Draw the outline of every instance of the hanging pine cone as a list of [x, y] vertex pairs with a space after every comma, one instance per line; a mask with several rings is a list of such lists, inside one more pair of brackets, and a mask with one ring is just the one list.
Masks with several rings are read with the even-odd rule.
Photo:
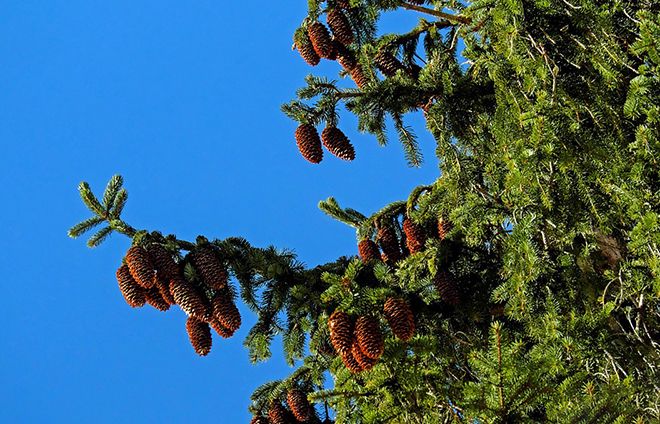
[[163, 298], [158, 287], [155, 286], [144, 291], [146, 301], [148, 304], [161, 311], [166, 311], [170, 308], [170, 304]]
[[396, 75], [397, 71], [405, 69], [403, 65], [395, 56], [388, 52], [384, 51], [379, 51], [374, 58], [374, 62], [376, 66], [384, 75], [388, 77], [392, 77]]
[[319, 22], [314, 22], [308, 26], [308, 34], [313, 47], [318, 56], [322, 58], [331, 58], [333, 55], [333, 51], [336, 55], [336, 50], [332, 43], [332, 39], [325, 25]]
[[345, 69], [349, 71], [355, 68], [358, 64], [357, 60], [354, 54], [346, 47], [337, 41], [336, 45], [337, 55], [337, 60], [340, 65]]
[[210, 308], [204, 295], [182, 277], [179, 276], [171, 279], [169, 287], [175, 301], [181, 308], [185, 312], [189, 315], [206, 322], [210, 317]]
[[295, 130], [295, 136], [298, 148], [303, 157], [310, 162], [316, 164], [321, 162], [323, 155], [321, 140], [315, 127], [310, 124], [302, 124]]
[[212, 301], [213, 317], [226, 328], [233, 333], [241, 326], [241, 316], [234, 302], [227, 292], [217, 292]]
[[384, 305], [384, 315], [394, 335], [402, 340], [407, 341], [413, 336], [415, 329], [414, 317], [409, 305], [405, 300], [399, 298], [389, 297]]
[[313, 407], [308, 400], [306, 395], [303, 391], [298, 388], [292, 388], [287, 393], [287, 402], [291, 411], [297, 420], [301, 422], [306, 422], [311, 419]]
[[452, 230], [453, 226], [450, 221], [441, 217], [438, 220], [438, 235], [441, 240], [447, 239], [446, 238], [448, 234], [451, 230]]
[[378, 228], [377, 237], [378, 243], [385, 257], [384, 261], [390, 264], [395, 264], [401, 257], [401, 252], [399, 246], [399, 241], [393, 228], [388, 225], [382, 225]]
[[346, 10], [350, 9], [350, 0], [337, 0], [336, 3], [337, 6], [344, 10]]
[[327, 13], [327, 22], [335, 38], [341, 43], [346, 46], [352, 44], [354, 40], [354, 35], [349, 22], [347, 18], [339, 8], [334, 8]]
[[170, 286], [169, 282], [164, 282], [157, 279], [155, 288], [157, 288], [162, 299], [170, 305], [176, 304], [174, 297], [170, 291]]
[[[384, 350], [384, 343], [382, 334], [378, 320], [376, 318], [369, 316], [360, 316], [357, 320], [355, 326], [355, 338], [360, 351], [369, 358], [376, 360], [380, 358]], [[359, 360], [353, 351], [354, 356]]]
[[153, 265], [150, 259], [148, 252], [142, 247], [134, 244], [127, 252], [125, 258], [131, 274], [133, 278], [138, 284], [144, 288], [149, 288], [153, 287], [155, 274]]
[[364, 73], [360, 65], [356, 63], [356, 66], [349, 70], [349, 74], [358, 87], [358, 88], [363, 89], [368, 85], [369, 81], [368, 77]]
[[118, 269], [116, 273], [116, 277], [118, 282], [119, 288], [126, 302], [132, 307], [140, 307], [144, 305], [146, 301], [144, 291], [142, 287], [136, 283], [131, 275], [128, 267], [126, 264], [122, 264]]
[[332, 154], [341, 159], [351, 161], [355, 158], [355, 151], [349, 140], [342, 131], [335, 127], [329, 126], [324, 129], [321, 136], [323, 144]]
[[186, 327], [190, 341], [197, 354], [201, 356], [205, 356], [210, 352], [212, 344], [212, 335], [208, 324], [190, 315], [186, 323]]
[[161, 297], [170, 305], [175, 304], [175, 300], [169, 290], [169, 281], [179, 273], [179, 268], [174, 259], [171, 253], [160, 244], [150, 244], [147, 249], [156, 271], [154, 281], [156, 286], [160, 292]]
[[296, 32], [294, 43], [296, 48], [305, 62], [312, 66], [318, 65], [320, 61], [320, 58], [315, 51], [311, 41], [308, 34], [306, 30], [302, 30]]
[[455, 306], [460, 303], [460, 293], [455, 281], [449, 273], [441, 271], [436, 274], [434, 281], [435, 286], [443, 301], [451, 305]]
[[353, 336], [353, 328], [352, 321], [349, 315], [344, 312], [336, 310], [328, 319], [328, 325], [330, 333], [330, 338], [334, 348], [338, 353], [343, 354], [346, 352], [350, 352]]
[[417, 253], [423, 250], [425, 244], [426, 238], [425, 232], [423, 227], [415, 223], [410, 219], [406, 217], [403, 222], [403, 230], [406, 236], [406, 244], [411, 254]]
[[358, 244], [358, 251], [360, 259], [365, 263], [376, 260], [380, 260], [380, 253], [378, 247], [375, 242], [370, 239], [362, 239]]
[[[342, 361], [348, 370], [355, 374], [355, 373], [359, 373], [363, 371], [363, 368], [353, 355], [351, 350], [349, 350], [341, 354]], [[351, 346], [352, 349], [352, 343]]]
[[367, 371], [373, 368], [373, 366], [377, 363], [378, 359], [369, 358], [360, 348], [357, 340], [355, 340], [352, 346], [351, 352], [356, 361], [360, 366], [362, 371]]
[[233, 336], [234, 335], [234, 331], [232, 331], [227, 328], [223, 325], [216, 319], [210, 319], [209, 324], [216, 332], [219, 335], [223, 338], [229, 338]]
[[215, 249], [209, 246], [202, 246], [194, 250], [191, 254], [192, 262], [204, 283], [208, 286], [216, 290], [222, 290], [227, 286], [228, 278], [228, 273], [225, 265], [221, 262], [216, 253]]
[[270, 407], [268, 412], [268, 416], [271, 424], [291, 424], [295, 422], [294, 418], [288, 410], [278, 403], [273, 403]]
[[256, 415], [251, 419], [250, 424], [270, 424], [268, 420], [268, 419], [261, 415]]

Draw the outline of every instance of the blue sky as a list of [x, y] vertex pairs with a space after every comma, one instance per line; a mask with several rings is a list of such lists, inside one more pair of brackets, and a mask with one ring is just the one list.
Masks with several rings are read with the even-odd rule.
[[[357, 161], [347, 164], [327, 154], [318, 167], [300, 158], [292, 135], [296, 125], [279, 111], [280, 104], [289, 100], [311, 70], [291, 48], [291, 35], [305, 14], [306, 1], [285, 2], [151, 1], [9, 0], [0, 6], [0, 186], [3, 203], [0, 214], [4, 252], [0, 260], [4, 323], [0, 340], [0, 423], [212, 422], [229, 423], [248, 422], [249, 394], [264, 381], [285, 376], [291, 371], [277, 355], [267, 364], [250, 365], [242, 341], [253, 318], [247, 313], [243, 328], [231, 340], [216, 339], [211, 355], [197, 358], [187, 340], [184, 314], [176, 308], [164, 314], [148, 308], [133, 310], [123, 302], [113, 275], [130, 240], [116, 235], [96, 250], [87, 249], [83, 241], [66, 238], [67, 227], [88, 216], [75, 188], [82, 179], [101, 191], [111, 174], [123, 174], [130, 197], [123, 217], [133, 226], [177, 234], [181, 238], [243, 236], [256, 245], [293, 248], [304, 262], [313, 266], [356, 251], [354, 230], [323, 215], [317, 208], [318, 201], [333, 195], [344, 205], [369, 213], [392, 201], [404, 198], [414, 186], [435, 180], [438, 170], [433, 158], [433, 143], [414, 117], [427, 160], [421, 169], [408, 168], [396, 141], [383, 150], [370, 135], [357, 134], [353, 117], [345, 115], [339, 124], [356, 145]], [[402, 28], [416, 20], [415, 11], [386, 17], [382, 28]], [[335, 78], [338, 65], [328, 61], [314, 71]]]

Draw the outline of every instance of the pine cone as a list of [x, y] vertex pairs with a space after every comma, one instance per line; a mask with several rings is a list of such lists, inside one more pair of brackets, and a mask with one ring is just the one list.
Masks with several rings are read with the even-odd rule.
[[186, 327], [190, 341], [197, 354], [201, 356], [205, 356], [210, 352], [212, 344], [212, 335], [208, 324], [190, 315], [186, 323]]
[[142, 247], [134, 244], [126, 253], [126, 262], [129, 268], [129, 270], [133, 278], [138, 284], [144, 288], [149, 288], [153, 287], [155, 274], [153, 265], [150, 259], [148, 252]]
[[460, 303], [460, 293], [458, 287], [455, 282], [451, 275], [443, 271], [441, 271], [436, 274], [434, 281], [435, 286], [443, 301], [451, 305], [455, 306]]
[[376, 260], [380, 260], [380, 253], [378, 247], [375, 242], [370, 239], [362, 239], [358, 244], [358, 252], [361, 260], [365, 263]]
[[425, 243], [426, 235], [423, 227], [415, 223], [410, 219], [406, 217], [403, 222], [403, 230], [406, 236], [406, 244], [411, 254], [417, 253], [423, 250]]
[[[361, 316], [356, 320], [355, 331], [355, 338], [360, 351], [369, 358], [376, 360], [383, 354], [384, 348], [383, 338], [379, 323], [376, 318], [369, 316]], [[353, 353], [359, 363], [359, 357], [355, 354], [353, 346]]]
[[389, 297], [384, 305], [384, 311], [385, 317], [395, 336], [402, 340], [407, 341], [413, 336], [415, 329], [414, 316], [407, 302], [404, 299]]
[[146, 302], [144, 290], [141, 286], [136, 283], [131, 275], [128, 267], [126, 264], [122, 264], [118, 269], [116, 273], [116, 277], [118, 282], [119, 288], [126, 302], [133, 308], [143, 306]]
[[228, 273], [225, 265], [221, 262], [216, 253], [215, 249], [209, 246], [203, 246], [194, 250], [191, 255], [192, 261], [202, 280], [207, 286], [216, 290], [222, 290], [227, 286], [228, 280]]
[[399, 246], [399, 241], [393, 228], [388, 225], [383, 225], [378, 229], [377, 236], [378, 243], [382, 251], [386, 258], [385, 262], [393, 264], [400, 260], [402, 255]]
[[344, 10], [346, 10], [350, 9], [350, 0], [337, 0], [336, 2], [337, 6]]
[[158, 287], [154, 286], [154, 287], [147, 289], [144, 291], [146, 302], [155, 308], [161, 311], [166, 311], [170, 308], [170, 304], [163, 298]]
[[241, 325], [241, 317], [240, 313], [231, 297], [225, 292], [217, 292], [212, 301], [213, 317], [223, 326], [231, 332], [235, 332]]
[[270, 407], [268, 412], [268, 416], [271, 424], [291, 424], [295, 421], [290, 412], [279, 403], [273, 403]]
[[312, 411], [313, 407], [308, 400], [306, 394], [301, 390], [297, 388], [293, 388], [288, 391], [287, 396], [287, 402], [291, 411], [297, 420], [301, 422], [306, 422], [311, 419], [312, 415]]
[[406, 69], [403, 65], [395, 56], [388, 52], [381, 51], [376, 54], [374, 58], [374, 62], [376, 66], [385, 76], [389, 77], [393, 77], [397, 72], [399, 70]]
[[314, 22], [308, 26], [308, 34], [313, 47], [318, 56], [322, 58], [331, 58], [336, 50], [332, 43], [332, 39], [325, 25], [319, 22]]
[[305, 62], [312, 66], [318, 65], [320, 61], [320, 58], [317, 54], [308, 35], [307, 31], [302, 30], [297, 32], [294, 40], [296, 48]]
[[341, 159], [351, 161], [355, 158], [355, 152], [353, 147], [349, 140], [342, 131], [335, 127], [330, 126], [324, 129], [321, 136], [323, 144], [332, 154]]
[[360, 366], [362, 371], [367, 371], [373, 368], [373, 366], [377, 363], [378, 359], [374, 359], [369, 357], [360, 349], [359, 344], [357, 340], [355, 340], [352, 346], [351, 352], [356, 361]]
[[349, 74], [358, 87], [358, 88], [363, 89], [368, 85], [369, 81], [368, 77], [364, 73], [360, 65], [356, 63], [356, 66], [349, 70]]
[[267, 418], [266, 418], [261, 415], [256, 415], [258, 416], [254, 416], [250, 422], [250, 424], [270, 424]]
[[345, 69], [349, 71], [355, 68], [358, 64], [357, 60], [354, 54], [346, 47], [337, 41], [336, 45], [337, 55], [337, 60], [341, 66]]
[[328, 325], [330, 333], [330, 338], [334, 348], [338, 353], [343, 354], [350, 351], [353, 337], [353, 325], [350, 316], [344, 312], [336, 310], [328, 319]]
[[360, 364], [356, 359], [350, 350], [349, 350], [342, 354], [341, 355], [342, 362], [343, 362], [347, 369], [353, 373], [359, 373], [364, 370]]
[[193, 286], [182, 277], [180, 276], [171, 280], [169, 287], [175, 301], [181, 308], [185, 312], [189, 315], [206, 322], [210, 317], [210, 308], [205, 296], [202, 294]]
[[441, 217], [438, 220], [438, 235], [441, 240], [445, 240], [447, 236], [450, 231], [451, 231], [453, 227], [452, 223], [448, 220]]
[[327, 13], [327, 22], [335, 38], [342, 44], [347, 46], [353, 43], [354, 39], [353, 31], [347, 18], [339, 8], [334, 8]]
[[219, 335], [223, 338], [229, 338], [233, 336], [234, 335], [234, 331], [229, 330], [216, 319], [211, 319], [209, 323], [210, 325], [216, 332]]
[[295, 136], [298, 148], [303, 157], [310, 162], [316, 164], [321, 162], [323, 155], [322, 147], [320, 138], [316, 129], [312, 124], [302, 124], [295, 130]]
[[155, 285], [158, 289], [162, 298], [170, 305], [175, 304], [175, 300], [169, 290], [169, 281], [177, 275], [179, 274], [179, 268], [170, 252], [160, 244], [150, 244], [147, 249], [156, 271], [154, 281]]

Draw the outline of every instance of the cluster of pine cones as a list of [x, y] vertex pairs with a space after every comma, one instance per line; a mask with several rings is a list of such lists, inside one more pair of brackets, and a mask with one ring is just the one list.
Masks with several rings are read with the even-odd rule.
[[[327, 14], [327, 22], [333, 35], [323, 23], [316, 21], [308, 25], [306, 31], [299, 31], [296, 36], [295, 43], [296, 48], [307, 63], [314, 66], [320, 62], [320, 58], [324, 58], [337, 61], [346, 68], [356, 69], [355, 74], [351, 74], [360, 87], [366, 85], [367, 80], [360, 68], [355, 57], [348, 47], [354, 40], [354, 35], [349, 21], [343, 11], [350, 7], [348, 1], [338, 1], [336, 7], [329, 10]], [[304, 123], [297, 128], [295, 136], [299, 150], [305, 159], [313, 163], [319, 163], [323, 157], [322, 145], [326, 147], [329, 152], [341, 159], [351, 161], [355, 159], [355, 151], [350, 141], [342, 131], [334, 126], [329, 126], [324, 129], [320, 137], [314, 125]]]
[[328, 418], [322, 421], [318, 417], [316, 411], [307, 398], [307, 394], [298, 387], [295, 387], [288, 390], [286, 400], [286, 404], [288, 408], [280, 402], [273, 402], [270, 406], [266, 416], [260, 414], [253, 417], [250, 424], [296, 424], [300, 423], [313, 424], [333, 424], [333, 421]]
[[[359, 241], [358, 246], [359, 256], [363, 262], [381, 261], [392, 266], [409, 254], [414, 254], [422, 251], [428, 238], [435, 236], [444, 241], [453, 225], [447, 220], [442, 218], [437, 220], [437, 234], [432, 234], [436, 230], [428, 231], [425, 227], [415, 223], [409, 218], [405, 216], [402, 226], [403, 237], [400, 241], [392, 224], [379, 225], [375, 241], [368, 238]], [[450, 274], [444, 271], [439, 271], [435, 277], [435, 285], [443, 300], [452, 306], [460, 303], [460, 293], [456, 284]]]
[[178, 305], [188, 316], [186, 327], [192, 346], [199, 355], [204, 356], [210, 352], [212, 343], [211, 326], [221, 337], [230, 338], [241, 325], [241, 316], [233, 300], [229, 286], [227, 269], [218, 256], [216, 250], [211, 246], [200, 246], [190, 253], [190, 260], [200, 280], [198, 285], [185, 279], [182, 267], [183, 262], [176, 262], [175, 255], [158, 242], [143, 245], [134, 245], [128, 249], [122, 264], [116, 272], [119, 288], [127, 303], [132, 307], [140, 307], [147, 303], [161, 311], [166, 311], [174, 304]]
[[[384, 352], [384, 342], [379, 320], [373, 316], [360, 315], [357, 319], [342, 311], [337, 310], [328, 318], [328, 324], [331, 342], [336, 351], [340, 356], [346, 368], [355, 373], [369, 370], [374, 367]], [[408, 341], [414, 335], [415, 329], [414, 316], [410, 307], [406, 301], [399, 298], [391, 297], [386, 300], [383, 309], [383, 313], [394, 335], [401, 340]]]

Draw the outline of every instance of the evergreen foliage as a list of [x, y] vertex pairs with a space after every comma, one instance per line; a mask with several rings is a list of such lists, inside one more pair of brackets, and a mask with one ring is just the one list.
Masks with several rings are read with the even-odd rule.
[[[241, 238], [188, 241], [132, 228], [120, 217], [127, 198], [121, 177], [112, 177], [100, 201], [85, 182], [79, 186], [82, 199], [93, 215], [68, 232], [74, 238], [105, 224], [87, 243], [93, 248], [114, 231], [130, 236], [136, 246], [164, 246], [181, 271], [184, 283], [198, 292], [202, 303], [221, 295], [231, 302], [236, 293], [259, 318], [245, 340], [252, 361], [268, 360], [272, 339], [281, 334], [287, 362], [297, 368], [286, 380], [265, 383], [254, 392], [250, 409], [259, 420], [287, 420], [287, 395], [298, 417], [306, 414], [304, 396], [316, 406], [306, 422], [319, 422], [329, 414], [342, 423], [542, 422], [571, 423], [648, 423], [660, 420], [660, 34], [660, 0], [427, 0], [308, 0], [308, 15], [295, 34], [295, 44], [309, 64], [336, 58], [342, 68], [337, 80], [312, 75], [282, 111], [303, 126], [338, 128], [342, 112], [356, 115], [359, 130], [373, 135], [385, 146], [389, 122], [402, 145], [409, 165], [423, 161], [415, 133], [405, 121], [406, 114], [420, 110], [434, 139], [441, 177], [369, 216], [329, 199], [320, 203], [322, 211], [356, 229], [357, 240], [378, 242], [386, 255], [366, 263], [348, 256], [313, 268], [304, 267], [291, 252], [252, 246]], [[229, 284], [225, 293], [204, 283], [191, 257], [210, 247], [238, 289]], [[369, 324], [355, 344], [350, 326], [335, 336], [364, 350], [335, 352], [327, 319], [337, 310]], [[382, 13], [419, 14], [419, 23], [404, 34], [379, 34], [376, 28]], [[378, 357], [373, 364], [346, 366], [366, 352]], [[322, 24], [330, 12], [335, 38], [330, 42]], [[196, 348], [206, 354], [211, 342], [199, 335]], [[309, 159], [312, 148], [307, 136], [303, 154]], [[410, 308], [415, 322], [407, 322], [405, 308]], [[323, 155], [314, 150], [313, 163]]]

